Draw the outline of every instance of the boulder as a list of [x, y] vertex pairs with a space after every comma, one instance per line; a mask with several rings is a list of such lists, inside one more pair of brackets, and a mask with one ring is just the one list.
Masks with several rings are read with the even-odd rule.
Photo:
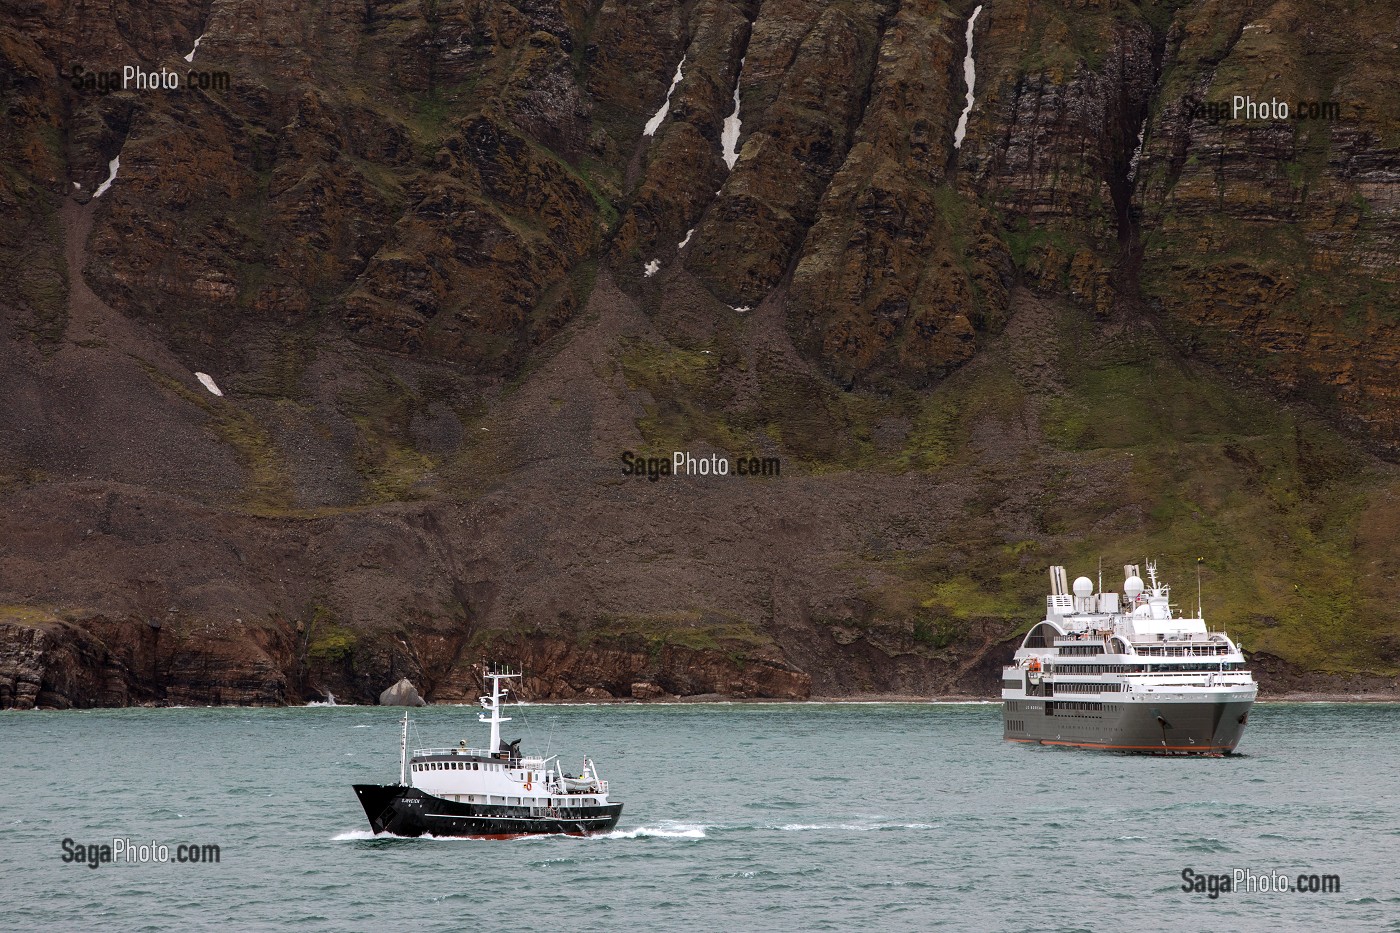
[[381, 693], [379, 699], [379, 705], [396, 706], [414, 706], [419, 707], [427, 705], [426, 701], [421, 698], [413, 684], [406, 678], [402, 678], [398, 682]]

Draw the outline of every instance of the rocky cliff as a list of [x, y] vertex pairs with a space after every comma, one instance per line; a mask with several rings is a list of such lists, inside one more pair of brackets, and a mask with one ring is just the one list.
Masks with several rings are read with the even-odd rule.
[[[302, 701], [327, 694], [367, 701], [405, 675], [431, 700], [470, 698], [483, 653], [526, 663], [534, 698], [989, 693], [1014, 635], [1036, 616], [1045, 565], [1153, 554], [1178, 576], [1206, 556], [1208, 614], [1262, 653], [1279, 684], [1389, 689], [1400, 666], [1397, 353], [1400, 349], [1400, 20], [1387, 4], [983, 0], [692, 0], [453, 0], [399, 4], [224, 0], [108, 5], [26, 0], [0, 12], [0, 522], [0, 706]], [[759, 477], [624, 476], [622, 454], [668, 459], [674, 450], [775, 464]], [[121, 87], [124, 67], [176, 74], [180, 89]], [[1290, 117], [1233, 114], [1234, 97], [1290, 102]]]

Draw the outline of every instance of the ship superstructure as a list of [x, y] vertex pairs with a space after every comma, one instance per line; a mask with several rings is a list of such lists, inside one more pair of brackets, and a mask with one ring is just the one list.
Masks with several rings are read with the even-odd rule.
[[1146, 583], [1135, 564], [1125, 565], [1122, 593], [1097, 592], [1093, 580], [1080, 576], [1069, 589], [1064, 567], [1050, 567], [1051, 586], [1045, 619], [1031, 628], [1001, 677], [1005, 740], [1155, 754], [1222, 755], [1231, 753], [1242, 737], [1258, 688], [1239, 647], [1222, 631], [1209, 631], [1198, 605], [1196, 617], [1179, 617], [1170, 602], [1170, 587], [1159, 579], [1155, 563], [1148, 561]]

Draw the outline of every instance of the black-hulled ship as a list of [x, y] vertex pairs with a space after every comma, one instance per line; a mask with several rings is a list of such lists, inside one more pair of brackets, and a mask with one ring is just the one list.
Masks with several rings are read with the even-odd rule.
[[487, 672], [492, 693], [479, 699], [487, 714], [477, 718], [491, 727], [488, 748], [468, 748], [464, 740], [456, 747], [416, 749], [410, 757], [407, 746], [408, 718], [405, 712], [401, 753], [401, 772], [398, 784], [353, 786], [374, 832], [413, 837], [422, 835], [491, 838], [539, 834], [589, 835], [614, 829], [624, 805], [608, 800], [608, 782], [600, 779], [591, 759], [585, 758], [580, 774], [567, 774], [555, 755], [545, 758], [522, 755], [519, 740], [503, 744], [499, 726], [510, 719], [501, 715], [502, 680], [518, 677], [519, 673]]

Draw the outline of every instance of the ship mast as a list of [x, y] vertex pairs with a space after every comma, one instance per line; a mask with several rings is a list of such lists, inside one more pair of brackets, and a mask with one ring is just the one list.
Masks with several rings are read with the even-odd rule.
[[400, 785], [407, 786], [407, 757], [406, 753], [408, 724], [408, 711], [405, 709], [402, 727], [401, 744], [401, 774]]
[[479, 714], [479, 721], [490, 725], [490, 738], [487, 752], [493, 756], [500, 750], [500, 724], [511, 719], [500, 715], [500, 703], [502, 695], [500, 680], [519, 676], [511, 673], [487, 672], [484, 676], [491, 681], [491, 695], [480, 697], [481, 706], [489, 712], [489, 716]]

